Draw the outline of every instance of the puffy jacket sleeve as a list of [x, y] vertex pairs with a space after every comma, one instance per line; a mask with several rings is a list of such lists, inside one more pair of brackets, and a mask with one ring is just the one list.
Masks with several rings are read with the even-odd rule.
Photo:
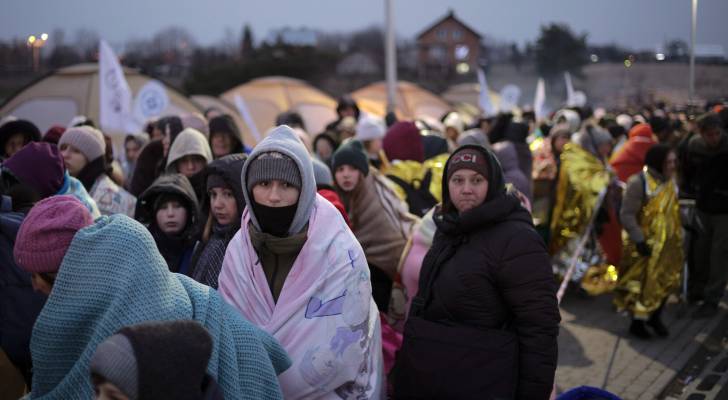
[[505, 302], [512, 316], [512, 325], [518, 335], [519, 347], [519, 369], [517, 399], [548, 399], [553, 386], [558, 354], [557, 338], [559, 330], [560, 316], [556, 296], [556, 283], [553, 276], [549, 257], [542, 239], [531, 227], [518, 230], [507, 242], [497, 272], [497, 280]]
[[644, 182], [641, 173], [632, 176], [628, 179], [626, 189], [623, 198], [619, 217], [623, 227], [628, 234], [631, 240], [636, 243], [643, 242], [645, 238], [638, 221], [637, 217], [643, 205], [645, 195]]

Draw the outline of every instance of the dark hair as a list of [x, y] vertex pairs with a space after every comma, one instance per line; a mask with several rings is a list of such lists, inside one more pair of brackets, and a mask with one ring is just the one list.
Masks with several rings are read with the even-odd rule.
[[721, 120], [719, 118], [717, 114], [710, 112], [711, 113], [706, 113], [700, 116], [697, 120], [698, 129], [702, 132], [706, 130], [716, 128], [720, 128], [721, 124]]
[[669, 129], [670, 127], [669, 121], [665, 118], [657, 116], [654, 116], [649, 119], [649, 125], [651, 126], [652, 130], [655, 134], [659, 134]]
[[182, 121], [179, 117], [175, 116], [168, 116], [160, 119], [156, 122], [156, 126], [165, 136], [168, 128], [169, 129], [170, 135], [170, 147], [174, 140], [177, 136], [184, 128]]
[[663, 166], [665, 161], [667, 157], [670, 153], [676, 151], [666, 144], [656, 144], [649, 149], [645, 156], [645, 165], [661, 173], [663, 172]]
[[349, 108], [353, 108], [355, 115], [355, 119], [359, 120], [360, 111], [358, 106], [353, 98], [347, 95], [346, 95], [339, 98], [336, 110], [338, 116], [341, 117], [341, 113], [344, 109]]
[[607, 122], [606, 129], [614, 139], [618, 139], [618, 138], [627, 134], [627, 132], [625, 128], [613, 121], [608, 123]]
[[287, 125], [292, 128], [300, 128], [306, 130], [305, 124], [303, 119], [301, 115], [294, 111], [287, 111], [278, 115], [275, 122], [276, 126], [281, 125]]

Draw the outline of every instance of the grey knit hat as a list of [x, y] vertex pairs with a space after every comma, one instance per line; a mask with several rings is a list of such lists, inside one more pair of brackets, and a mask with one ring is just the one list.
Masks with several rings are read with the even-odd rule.
[[106, 146], [103, 134], [98, 130], [89, 126], [81, 126], [71, 128], [65, 131], [58, 143], [58, 147], [60, 148], [65, 144], [71, 145], [80, 151], [86, 158], [88, 162], [94, 161], [105, 154]]
[[90, 362], [90, 370], [92, 374], [98, 375], [114, 385], [122, 391], [130, 400], [134, 400], [139, 397], [138, 388], [139, 384], [138, 379], [138, 371], [137, 362], [132, 345], [127, 337], [122, 334], [115, 334], [107, 339], [98, 346]]
[[255, 185], [262, 181], [279, 180], [283, 181], [300, 190], [302, 185], [301, 174], [295, 162], [289, 157], [279, 152], [272, 151], [263, 153], [251, 161], [247, 170], [246, 189], [250, 193]]

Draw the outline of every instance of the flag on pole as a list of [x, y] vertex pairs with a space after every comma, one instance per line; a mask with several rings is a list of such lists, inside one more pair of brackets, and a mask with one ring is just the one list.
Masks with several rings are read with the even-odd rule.
[[536, 92], [534, 99], [534, 110], [537, 121], [542, 120], [545, 116], [545, 111], [544, 107], [545, 101], [545, 83], [543, 78], [539, 78], [537, 84]]
[[99, 44], [99, 97], [100, 101], [99, 108], [100, 125], [103, 130], [108, 133], [124, 134], [130, 132], [134, 132], [138, 130], [131, 111], [132, 97], [131, 90], [127, 82], [122, 68], [115, 54], [107, 42], [101, 40]]
[[242, 117], [245, 122], [248, 126], [257, 143], [259, 143], [262, 139], [256, 125], [244, 100], [240, 95], [235, 95], [234, 100], [235, 105]]
[[489, 92], [489, 90], [486, 79], [485, 74], [482, 68], [478, 68], [477, 71], [478, 80], [480, 88], [479, 97], [479, 105], [483, 112], [485, 116], [491, 116], [497, 114], [497, 111], [491, 102]]
[[570, 74], [567, 70], [564, 74], [567, 96], [567, 106], [574, 106], [574, 90]]

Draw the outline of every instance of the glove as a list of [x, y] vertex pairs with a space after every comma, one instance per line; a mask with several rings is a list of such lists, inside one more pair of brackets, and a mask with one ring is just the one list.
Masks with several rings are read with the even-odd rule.
[[636, 248], [639, 254], [644, 257], [650, 257], [651, 255], [651, 250], [649, 246], [643, 241], [636, 244]]

